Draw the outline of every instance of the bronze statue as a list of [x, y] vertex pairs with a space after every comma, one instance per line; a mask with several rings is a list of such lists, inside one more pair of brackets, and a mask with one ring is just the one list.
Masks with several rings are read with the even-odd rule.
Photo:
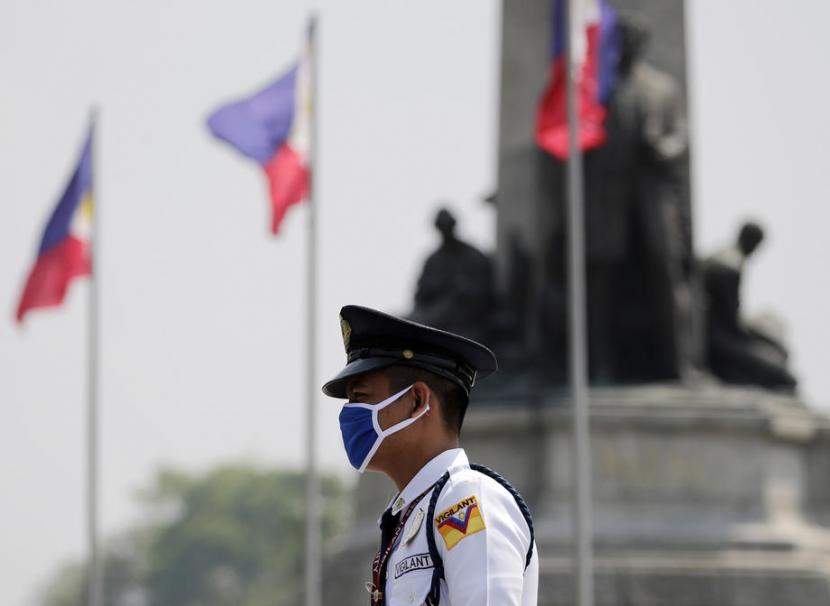
[[[736, 248], [705, 261], [699, 273], [694, 261], [688, 181], [688, 137], [677, 81], [643, 60], [649, 31], [635, 15], [621, 12], [618, 28], [620, 47], [617, 84], [607, 104], [606, 143], [584, 154], [588, 329], [590, 378], [594, 384], [683, 380], [705, 362], [721, 380], [793, 391], [797, 382], [787, 369], [787, 352], [779, 338], [739, 317], [739, 287], [743, 263], [764, 237], [755, 224], [745, 226]], [[567, 363], [567, 300], [565, 262], [564, 163], [536, 149], [519, 160], [533, 163], [532, 199], [540, 208], [530, 233], [519, 223], [501, 234], [502, 290], [497, 289], [492, 258], [456, 236], [456, 218], [444, 208], [436, 216], [435, 225], [441, 236], [441, 246], [427, 258], [418, 283], [412, 319], [490, 344], [504, 362], [501, 387], [534, 389], [539, 383], [557, 385], [565, 380]], [[708, 305], [706, 319], [700, 311]], [[535, 241], [526, 234], [539, 234]]]
[[[585, 153], [585, 192], [586, 254], [590, 368], [593, 383], [673, 379], [681, 378], [689, 358], [689, 281], [692, 255], [690, 210], [686, 184], [687, 131], [675, 79], [643, 61], [643, 52], [649, 35], [646, 26], [632, 14], [621, 14], [619, 26], [620, 49], [617, 84], [609, 102], [606, 123], [607, 143]], [[545, 301], [558, 301], [564, 291], [564, 257], [565, 225], [562, 192], [564, 188], [564, 164], [552, 158], [551, 197], [558, 201], [548, 256], [548, 285], [542, 290]], [[543, 319], [543, 325], [561, 326], [561, 322]], [[562, 306], [544, 303], [550, 312]]]
[[514, 392], [517, 388], [515, 375], [528, 372], [528, 351], [521, 339], [520, 319], [515, 312], [517, 301], [523, 301], [527, 286], [520, 269], [527, 266], [526, 254], [518, 241], [514, 242], [515, 266], [508, 296], [500, 296], [495, 285], [493, 262], [490, 256], [458, 238], [456, 234], [456, 218], [446, 209], [441, 209], [436, 216], [434, 224], [441, 237], [441, 244], [426, 260], [415, 292], [414, 307], [408, 319], [426, 324], [486, 343], [499, 356], [502, 380], [484, 388], [488, 392]]
[[764, 233], [760, 225], [748, 221], [740, 230], [736, 243], [705, 260], [703, 264], [703, 273], [706, 298], [707, 356], [708, 365], [713, 374], [727, 383], [750, 384], [790, 392], [795, 390], [797, 382], [787, 368], [788, 353], [785, 347], [773, 336], [741, 318], [740, 288], [745, 263], [763, 241]]
[[412, 320], [453, 332], [475, 339], [485, 339], [486, 335], [482, 334], [490, 325], [490, 318], [495, 306], [495, 293], [492, 260], [475, 247], [459, 239], [455, 233], [456, 219], [447, 209], [441, 209], [436, 216], [434, 224], [441, 236], [441, 243], [438, 249], [427, 258], [417, 285], [414, 309], [410, 316]]

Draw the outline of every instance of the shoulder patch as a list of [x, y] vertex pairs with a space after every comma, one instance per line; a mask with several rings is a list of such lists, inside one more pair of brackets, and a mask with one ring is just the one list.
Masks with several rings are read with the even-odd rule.
[[434, 522], [448, 549], [452, 549], [457, 543], [466, 537], [481, 531], [485, 530], [486, 526], [476, 496], [472, 495], [459, 501], [436, 516]]

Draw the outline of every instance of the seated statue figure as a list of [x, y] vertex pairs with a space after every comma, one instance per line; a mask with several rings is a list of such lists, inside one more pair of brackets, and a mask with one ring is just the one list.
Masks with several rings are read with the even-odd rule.
[[427, 258], [417, 285], [413, 311], [409, 317], [413, 320], [475, 339], [485, 339], [495, 303], [493, 268], [491, 258], [475, 247], [459, 239], [455, 233], [456, 219], [447, 209], [440, 209], [435, 220], [435, 226], [441, 236], [441, 243], [438, 249]]
[[797, 382], [787, 368], [788, 351], [770, 332], [753, 326], [741, 316], [740, 289], [742, 275], [745, 263], [762, 242], [764, 235], [762, 228], [753, 222], [742, 225], [736, 244], [706, 259], [702, 266], [706, 300], [707, 355], [709, 370], [723, 382], [756, 385], [775, 390], [794, 392]]

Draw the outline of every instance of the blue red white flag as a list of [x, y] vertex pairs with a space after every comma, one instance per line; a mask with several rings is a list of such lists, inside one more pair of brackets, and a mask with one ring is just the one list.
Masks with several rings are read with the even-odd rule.
[[52, 213], [42, 236], [35, 262], [28, 275], [18, 306], [16, 316], [18, 323], [22, 322], [28, 311], [37, 308], [57, 306], [63, 302], [69, 285], [74, 278], [91, 274], [92, 266], [90, 241], [92, 210], [92, 129], [91, 127], [76, 167], [57, 205]]
[[[572, 26], [571, 35], [572, 63], [577, 95], [579, 122], [578, 142], [581, 150], [588, 150], [602, 145], [606, 139], [604, 124], [607, 113], [607, 103], [614, 89], [619, 58], [619, 43], [617, 31], [617, 12], [603, 0], [569, 0], [571, 10], [575, 12], [570, 22]], [[537, 110], [536, 133], [537, 145], [560, 159], [566, 159], [568, 154], [567, 87], [565, 56], [566, 0], [554, 0], [552, 11], [551, 65], [548, 84], [542, 96]]]
[[310, 62], [311, 40], [307, 39], [306, 48], [301, 59], [274, 82], [254, 94], [221, 107], [208, 118], [207, 125], [213, 135], [229, 144], [242, 154], [255, 161], [262, 167], [267, 179], [272, 209], [271, 231], [276, 235], [289, 207], [303, 201], [309, 195], [310, 179], [309, 153], [312, 104]]

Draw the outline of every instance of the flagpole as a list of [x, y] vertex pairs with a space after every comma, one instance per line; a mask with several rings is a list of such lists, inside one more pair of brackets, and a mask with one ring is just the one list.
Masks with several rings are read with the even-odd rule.
[[580, 26], [575, 5], [580, 0], [566, 0], [565, 52], [567, 89], [568, 143], [567, 182], [568, 234], [568, 262], [570, 387], [573, 406], [573, 463], [574, 495], [573, 499], [575, 575], [577, 606], [593, 606], [593, 541], [591, 488], [591, 465], [587, 361], [587, 345], [585, 268], [583, 167], [581, 150], [578, 142], [579, 122], [573, 53], [574, 44], [572, 33]]
[[322, 580], [320, 542], [320, 490], [317, 465], [316, 399], [316, 359], [317, 273], [317, 148], [317, 15], [312, 15], [309, 23], [308, 42], [311, 113], [309, 159], [310, 181], [309, 185], [307, 253], [308, 265], [307, 288], [307, 345], [306, 460], [306, 500], [305, 606], [321, 606]]
[[87, 523], [89, 562], [87, 583], [88, 601], [89, 606], [103, 606], [103, 565], [99, 550], [98, 506], [99, 494], [98, 441], [98, 397], [99, 287], [99, 224], [100, 203], [95, 186], [95, 174], [96, 134], [98, 114], [97, 108], [93, 107], [90, 118], [91, 192], [93, 208], [90, 220], [90, 256], [92, 267], [89, 280], [88, 325], [87, 445]]

